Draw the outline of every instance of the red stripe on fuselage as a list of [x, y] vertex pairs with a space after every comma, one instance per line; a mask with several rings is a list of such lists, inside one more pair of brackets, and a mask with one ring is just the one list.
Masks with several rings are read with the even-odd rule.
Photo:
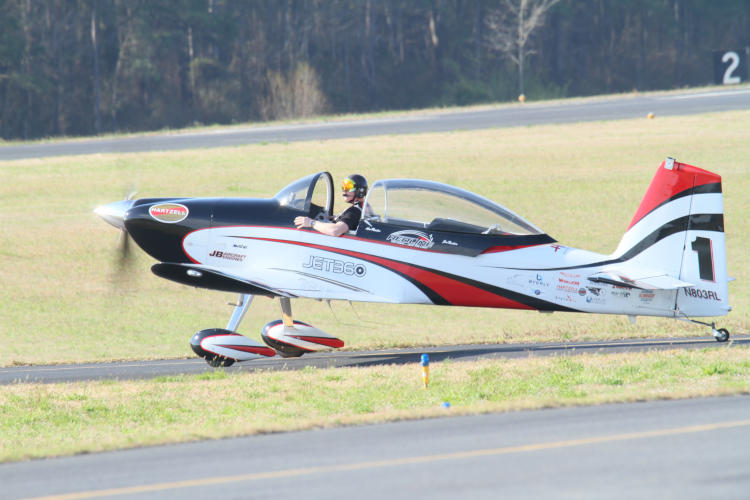
[[539, 244], [533, 244], [535, 245], [530, 245], [500, 246], [496, 246], [490, 247], [480, 253], [484, 254], [493, 253], [497, 253], [526, 248], [533, 246], [539, 246]]
[[665, 162], [662, 162], [654, 177], [631, 222], [628, 229], [632, 227], [646, 215], [658, 206], [681, 192], [706, 184], [721, 182], [721, 176], [697, 167], [683, 163], [675, 162], [672, 171], [664, 168]]
[[350, 256], [377, 264], [407, 276], [427, 287], [443, 298], [451, 305], [481, 307], [487, 307], [534, 310], [534, 308], [525, 304], [506, 298], [477, 287], [435, 272], [405, 263], [371, 255], [348, 250], [309, 243], [269, 238], [251, 237], [242, 237], [248, 239], [253, 239], [298, 245]]

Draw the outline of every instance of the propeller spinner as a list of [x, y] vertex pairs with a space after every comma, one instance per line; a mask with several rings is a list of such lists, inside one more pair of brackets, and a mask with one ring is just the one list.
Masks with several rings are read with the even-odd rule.
[[122, 268], [130, 256], [130, 239], [125, 224], [125, 216], [135, 203], [134, 197], [135, 191], [128, 195], [126, 199], [100, 206], [93, 211], [109, 224], [121, 230], [119, 245], [119, 267]]

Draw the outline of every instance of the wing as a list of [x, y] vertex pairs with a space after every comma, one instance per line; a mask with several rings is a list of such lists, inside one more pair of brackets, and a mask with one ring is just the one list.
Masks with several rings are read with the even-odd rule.
[[183, 284], [191, 286], [236, 293], [271, 296], [279, 296], [293, 298], [297, 296], [283, 290], [269, 286], [263, 283], [246, 279], [226, 272], [191, 264], [169, 263], [158, 263], [151, 267], [153, 273], [160, 277]]
[[195, 264], [171, 263], [159, 263], [152, 266], [152, 272], [160, 277], [186, 285], [227, 292], [275, 297], [324, 299], [395, 303], [399, 302], [400, 296], [379, 295], [368, 289], [355, 286], [349, 283], [296, 270], [273, 268], [252, 270], [252, 279], [207, 266]]

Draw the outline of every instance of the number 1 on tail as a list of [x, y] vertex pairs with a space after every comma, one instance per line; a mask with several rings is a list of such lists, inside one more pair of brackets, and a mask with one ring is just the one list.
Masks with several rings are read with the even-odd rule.
[[696, 238], [691, 245], [693, 251], [697, 252], [698, 256], [699, 275], [701, 280], [715, 281], [712, 245], [710, 238], [700, 237], [696, 237]]

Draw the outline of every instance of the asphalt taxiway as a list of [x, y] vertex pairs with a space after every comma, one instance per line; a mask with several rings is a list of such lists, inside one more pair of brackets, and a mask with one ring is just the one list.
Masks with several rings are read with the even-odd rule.
[[730, 348], [735, 345], [750, 345], [750, 335], [733, 335], [729, 343], [718, 343], [711, 337], [635, 339], [581, 342], [509, 344], [493, 344], [459, 345], [366, 351], [342, 351], [310, 353], [298, 358], [260, 358], [224, 368], [213, 368], [200, 358], [145, 361], [134, 361], [103, 363], [46, 365], [0, 367], [0, 385], [16, 383], [54, 383], [104, 379], [141, 379], [167, 376], [197, 374], [215, 370], [226, 370], [230, 372], [246, 372], [262, 370], [296, 370], [308, 367], [328, 368], [341, 367], [361, 367], [377, 365], [419, 363], [422, 354], [427, 353], [434, 362], [450, 359], [454, 361], [466, 361], [484, 359], [563, 355], [616, 353], [663, 349]]
[[750, 396], [601, 405], [458, 417], [450, 416], [461, 408], [446, 408], [445, 418], [265, 435], [143, 448], [0, 465], [0, 481], [3, 499], [75, 500], [92, 498], [139, 499], [245, 499], [249, 498], [401, 499], [595, 498], [602, 499], [665, 498], [694, 499], [747, 499], [750, 485]]
[[685, 115], [700, 113], [750, 109], [750, 88], [744, 87], [676, 93], [631, 95], [495, 106], [469, 110], [422, 113], [417, 112], [391, 117], [292, 124], [233, 127], [203, 130], [194, 132], [158, 133], [134, 136], [86, 139], [0, 146], [0, 161], [29, 158], [106, 153], [124, 153], [235, 146], [268, 142], [286, 142], [335, 139], [382, 135], [442, 132], [535, 125], [540, 124], [581, 122], [645, 117], [652, 112], [656, 117]]

